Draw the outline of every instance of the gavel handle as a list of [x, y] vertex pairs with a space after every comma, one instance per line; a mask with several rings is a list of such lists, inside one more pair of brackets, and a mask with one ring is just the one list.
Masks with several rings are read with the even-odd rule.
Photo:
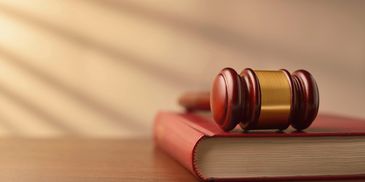
[[198, 111], [196, 110], [203, 111], [210, 111], [210, 96], [209, 92], [187, 92], [180, 96], [178, 101], [179, 105], [183, 106], [188, 111]]

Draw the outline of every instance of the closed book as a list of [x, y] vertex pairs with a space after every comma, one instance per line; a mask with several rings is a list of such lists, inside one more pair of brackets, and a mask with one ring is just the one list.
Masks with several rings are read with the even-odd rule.
[[156, 115], [154, 126], [154, 143], [201, 180], [230, 181], [248, 181], [317, 180], [344, 180], [351, 179], [358, 180], [365, 179], [365, 120], [349, 118], [331, 115], [319, 115], [311, 127], [304, 132], [299, 132], [289, 129], [283, 132], [273, 131], [254, 131], [244, 132], [238, 128], [230, 132], [224, 132], [212, 121], [211, 117], [187, 113], [160, 112]]

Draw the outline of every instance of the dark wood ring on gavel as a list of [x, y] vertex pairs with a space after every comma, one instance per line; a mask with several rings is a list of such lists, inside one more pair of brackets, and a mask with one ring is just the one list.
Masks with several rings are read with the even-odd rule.
[[208, 92], [202, 93], [188, 93], [182, 96], [179, 100], [179, 104], [190, 110], [211, 110], [215, 121], [223, 130], [228, 131], [234, 129], [238, 123], [244, 130], [261, 129], [275, 129], [284, 130], [290, 125], [299, 131], [308, 128], [316, 117], [319, 109], [319, 93], [317, 85], [311, 74], [305, 70], [298, 70], [291, 74], [286, 70], [269, 71], [244, 69], [239, 76], [236, 71], [230, 68], [225, 68], [215, 77], [210, 94]]

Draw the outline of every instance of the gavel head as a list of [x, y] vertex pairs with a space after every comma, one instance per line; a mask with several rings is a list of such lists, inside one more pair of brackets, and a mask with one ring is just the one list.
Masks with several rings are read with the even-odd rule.
[[291, 74], [286, 70], [269, 71], [246, 69], [243, 70], [240, 75], [234, 70], [230, 68], [225, 68], [215, 77], [210, 94], [210, 107], [215, 121], [223, 130], [228, 131], [233, 129], [238, 123], [244, 130], [259, 129], [278, 129], [282, 130], [291, 125], [298, 130], [302, 130], [310, 126], [312, 122], [316, 117], [319, 109], [319, 93], [317, 85], [313, 77], [308, 71], [302, 70], [298, 70]]

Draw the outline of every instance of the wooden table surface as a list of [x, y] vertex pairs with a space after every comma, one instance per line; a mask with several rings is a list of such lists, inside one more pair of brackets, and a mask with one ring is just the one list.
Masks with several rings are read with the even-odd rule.
[[148, 139], [126, 139], [122, 140], [114, 139], [74, 139], [70, 138], [66, 139], [5, 139], [0, 139], [0, 181], [85, 181], [197, 181], [188, 171], [158, 149], [154, 147], [153, 142]]

